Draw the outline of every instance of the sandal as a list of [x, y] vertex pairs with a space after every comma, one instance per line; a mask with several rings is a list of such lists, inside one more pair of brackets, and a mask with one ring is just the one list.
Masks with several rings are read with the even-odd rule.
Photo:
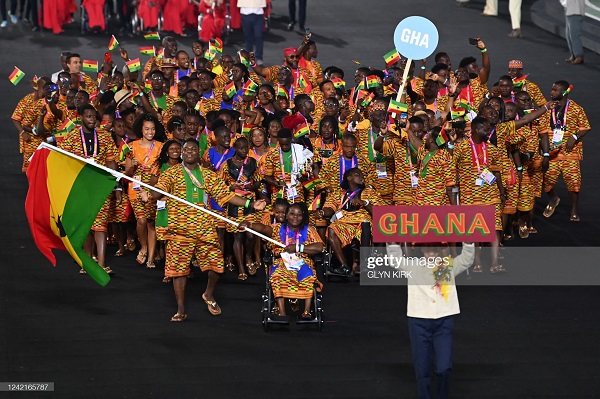
[[171, 319], [170, 321], [173, 322], [182, 322], [187, 319], [187, 315], [185, 314], [176, 313]]
[[573, 222], [579, 222], [580, 220], [579, 216], [577, 215], [571, 215], [570, 217], [570, 221]]
[[310, 311], [304, 311], [301, 316], [302, 319], [312, 319], [312, 316]]
[[279, 308], [277, 304], [275, 304], [272, 309], [272, 314], [279, 315]]
[[140, 251], [137, 256], [136, 259], [137, 263], [141, 265], [145, 263], [147, 258], [147, 253], [144, 253]]
[[520, 238], [525, 239], [529, 237], [529, 228], [525, 225], [519, 225], [519, 234]]
[[248, 274], [252, 276], [256, 274], [257, 272], [257, 270], [260, 265], [258, 262], [250, 262], [252, 263], [247, 263], [246, 266], [248, 269]]
[[490, 272], [493, 274], [505, 272], [508, 271], [501, 265], [500, 264], [490, 267]]
[[242, 273], [238, 274], [238, 280], [242, 280], [243, 281], [247, 280], [248, 277], [246, 273]]
[[120, 257], [124, 255], [125, 253], [125, 248], [121, 249], [119, 249], [115, 254], [114, 256], [116, 257]]
[[134, 251], [136, 247], [135, 240], [133, 239], [128, 239], [126, 245], [125, 243], [125, 248], [130, 251]]
[[80, 269], [79, 273], [82, 274], [87, 274], [87, 273], [83, 268], [81, 269]]
[[551, 203], [551, 202], [547, 205], [543, 213], [543, 216], [547, 218], [551, 217], [553, 214], [556, 208], [559, 204], [560, 202], [560, 198], [557, 198], [557, 200], [553, 207]]
[[481, 265], [478, 264], [478, 265], [473, 266], [473, 270], [471, 270], [475, 273], [482, 273], [483, 270]]
[[202, 294], [202, 298], [207, 305], [208, 307], [209, 312], [213, 315], [220, 315], [221, 313], [221, 309], [217, 303], [216, 301], [210, 301], [205, 298], [204, 294]]
[[533, 227], [529, 227], [529, 234], [536, 234], [538, 233], [537, 229], [536, 229]]
[[230, 263], [227, 263], [225, 267], [230, 271], [233, 272], [235, 270], [235, 266], [232, 262], [228, 262]]
[[164, 283], [170, 283], [172, 280], [172, 278], [170, 277], [164, 277], [162, 281]]
[[155, 263], [152, 261], [148, 261], [146, 265], [146, 266], [148, 269], [152, 269], [156, 268]]
[[106, 272], [106, 273], [110, 275], [111, 274], [113, 274], [113, 270], [109, 267], [107, 266], [103, 268]]

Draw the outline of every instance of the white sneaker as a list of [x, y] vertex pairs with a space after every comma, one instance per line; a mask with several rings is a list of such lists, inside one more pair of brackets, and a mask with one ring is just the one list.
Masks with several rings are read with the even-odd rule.
[[9, 11], [8, 10], [8, 14], [10, 18], [12, 23], [15, 24], [19, 21], [18, 20], [17, 16], [13, 14]]
[[1, 28], [5, 28], [8, 24], [9, 23], [5, 20], [1, 22], [0, 25]]

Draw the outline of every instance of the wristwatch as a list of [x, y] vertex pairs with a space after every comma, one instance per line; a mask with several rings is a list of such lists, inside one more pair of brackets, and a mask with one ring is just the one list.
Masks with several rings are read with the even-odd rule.
[[579, 136], [577, 134], [573, 134], [572, 136], [576, 141], [579, 140]]

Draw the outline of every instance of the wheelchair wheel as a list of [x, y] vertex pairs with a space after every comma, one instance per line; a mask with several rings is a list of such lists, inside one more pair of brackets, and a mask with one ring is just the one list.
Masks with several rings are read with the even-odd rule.
[[319, 332], [322, 331], [323, 327], [323, 317], [322, 300], [322, 296], [320, 293], [316, 293], [314, 298], [315, 304], [315, 315], [317, 322], [317, 327]]
[[229, 44], [230, 40], [231, 26], [231, 19], [228, 13], [225, 18], [225, 23], [223, 28], [222, 37], [222, 38], [224, 45]]
[[86, 33], [87, 29], [87, 12], [86, 12], [84, 7], [80, 6], [80, 14], [81, 26], [80, 24], [81, 33], [82, 35]]
[[137, 9], [138, 8], [134, 8], [131, 18], [131, 22], [132, 32], [133, 34], [137, 34], [139, 32], [140, 28], [140, 20], [138, 16]]

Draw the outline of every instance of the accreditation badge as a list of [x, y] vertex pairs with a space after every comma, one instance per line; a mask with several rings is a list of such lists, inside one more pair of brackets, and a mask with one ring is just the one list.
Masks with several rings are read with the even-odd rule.
[[376, 163], [376, 167], [377, 175], [378, 178], [387, 178], [386, 163], [384, 162], [380, 163]]
[[564, 131], [563, 130], [559, 128], [555, 128], [554, 130], [553, 128], [552, 144], [554, 145], [561, 144], [563, 140], [564, 135]]
[[480, 179], [481, 179], [486, 183], [489, 185], [493, 184], [495, 182], [496, 178], [493, 173], [492, 173], [487, 169], [483, 169], [483, 170], [480, 175]]

